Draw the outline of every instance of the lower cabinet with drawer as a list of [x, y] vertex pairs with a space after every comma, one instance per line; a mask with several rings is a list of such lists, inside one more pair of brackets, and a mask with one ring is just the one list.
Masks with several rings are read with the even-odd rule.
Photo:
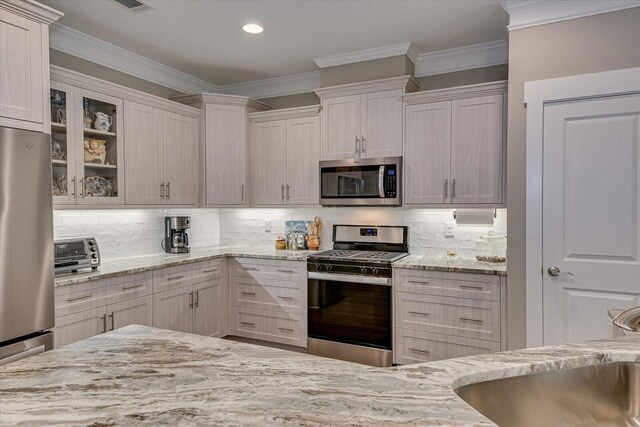
[[506, 277], [495, 275], [444, 272], [398, 268], [394, 270], [394, 360], [396, 364], [406, 364], [488, 353], [506, 349]]
[[302, 347], [306, 347], [307, 329], [307, 293], [306, 262], [245, 258], [234, 258], [229, 260], [230, 282], [230, 334], [238, 336]]

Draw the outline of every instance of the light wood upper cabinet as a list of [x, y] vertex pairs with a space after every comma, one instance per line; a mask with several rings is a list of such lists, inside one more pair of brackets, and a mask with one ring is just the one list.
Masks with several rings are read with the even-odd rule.
[[503, 164], [503, 95], [492, 95], [452, 101], [451, 163], [451, 176], [452, 182], [451, 197], [452, 203], [494, 203], [498, 204], [502, 202]]
[[125, 156], [127, 160], [126, 165], [126, 204], [162, 204], [164, 196], [164, 192], [161, 186], [163, 182], [163, 150], [161, 132], [162, 110], [131, 102], [125, 102]]
[[0, 2], [0, 126], [4, 126], [41, 132], [49, 132], [50, 117], [49, 80], [49, 45], [48, 26], [61, 17], [61, 13], [35, 2], [14, 2], [8, 3]]
[[162, 111], [162, 129], [165, 193], [165, 203], [173, 205], [194, 205], [198, 203], [198, 180], [199, 176], [198, 159], [198, 119], [174, 113]]
[[404, 143], [404, 200], [407, 205], [448, 204], [459, 205], [496, 206], [504, 204], [504, 166], [506, 82], [495, 82], [484, 84], [417, 93], [405, 96]]
[[320, 118], [318, 114], [318, 106], [311, 106], [250, 114], [250, 126], [251, 176], [253, 199], [253, 205], [317, 205], [319, 201]]
[[451, 108], [451, 101], [439, 102], [407, 106], [405, 110], [405, 154], [403, 160], [403, 169], [405, 177], [403, 190], [405, 204], [431, 204], [446, 203], [450, 200], [449, 196], [450, 162]]
[[393, 156], [402, 156], [402, 95], [406, 92], [411, 92], [417, 90], [417, 84], [409, 75], [367, 82], [324, 88], [314, 91], [321, 98], [322, 108], [322, 121], [321, 160], [331, 160]]

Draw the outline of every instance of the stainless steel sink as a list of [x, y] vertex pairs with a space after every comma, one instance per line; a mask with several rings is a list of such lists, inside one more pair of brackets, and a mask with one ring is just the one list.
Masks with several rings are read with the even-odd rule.
[[618, 362], [571, 369], [566, 369], [476, 383], [463, 386], [455, 390], [460, 397], [485, 416], [501, 426], [640, 426], [640, 363], [628, 363]]

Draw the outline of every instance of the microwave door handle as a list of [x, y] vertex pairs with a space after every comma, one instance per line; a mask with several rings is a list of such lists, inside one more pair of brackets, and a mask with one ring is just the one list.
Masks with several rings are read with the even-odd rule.
[[379, 168], [378, 186], [379, 190], [379, 197], [381, 198], [385, 198], [384, 184], [384, 180], [385, 166], [381, 165]]

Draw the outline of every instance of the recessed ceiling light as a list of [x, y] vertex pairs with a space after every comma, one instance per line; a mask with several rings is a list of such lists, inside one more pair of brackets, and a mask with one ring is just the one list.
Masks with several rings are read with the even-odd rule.
[[254, 34], [262, 33], [264, 31], [263, 27], [257, 24], [247, 24], [242, 27], [242, 28], [245, 32], [249, 33]]

